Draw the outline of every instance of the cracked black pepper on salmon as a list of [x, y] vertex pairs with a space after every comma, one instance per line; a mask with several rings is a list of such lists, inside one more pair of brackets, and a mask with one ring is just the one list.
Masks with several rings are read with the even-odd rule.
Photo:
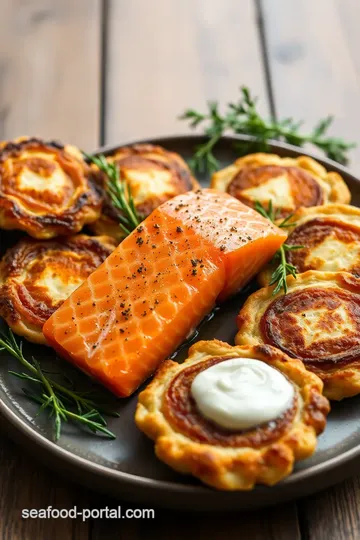
[[[142, 231], [136, 230], [124, 240], [108, 258], [45, 324], [43, 331], [48, 341], [60, 354], [97, 379], [119, 396], [128, 396], [181, 344], [192, 329], [196, 327], [219, 299], [223, 299], [239, 290], [275, 252], [287, 236], [259, 214], [228, 195], [211, 190], [200, 190], [179, 196], [157, 208], [142, 224]], [[243, 242], [229, 232], [233, 226], [252, 239]], [[137, 240], [139, 236], [144, 240], [140, 249]], [[153, 309], [144, 309], [144, 299]], [[96, 309], [91, 305], [96, 298]], [[194, 267], [194, 261], [202, 261]], [[126, 309], [119, 307], [124, 302]]]

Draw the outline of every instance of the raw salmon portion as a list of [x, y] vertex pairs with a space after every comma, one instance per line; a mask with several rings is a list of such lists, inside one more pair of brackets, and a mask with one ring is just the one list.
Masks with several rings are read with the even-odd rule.
[[193, 230], [187, 229], [180, 232], [181, 222], [157, 210], [134, 233], [127, 237], [113, 253], [65, 303], [44, 325], [43, 331], [48, 342], [64, 356], [86, 372], [92, 375], [119, 396], [129, 396], [156, 368], [160, 361], [168, 357], [213, 307], [224, 282], [224, 268], [219, 251], [210, 244], [204, 244]]
[[273, 225], [258, 213], [228, 194], [209, 189], [190, 192], [185, 195], [177, 196], [161, 208], [163, 212], [176, 217], [191, 228], [204, 239], [221, 250], [226, 272], [226, 280], [218, 300], [223, 300], [241, 289], [273, 255], [285, 240], [287, 236], [284, 231]]
[[225, 296], [249, 279], [274, 252], [284, 240], [284, 234], [246, 206], [225, 194], [209, 190], [204, 190], [177, 197], [159, 207], [130, 235], [116, 249], [45, 323], [43, 332], [47, 340], [60, 354], [97, 379], [119, 396], [129, 396], [157, 368], [161, 361], [168, 357], [213, 307], [219, 295]]

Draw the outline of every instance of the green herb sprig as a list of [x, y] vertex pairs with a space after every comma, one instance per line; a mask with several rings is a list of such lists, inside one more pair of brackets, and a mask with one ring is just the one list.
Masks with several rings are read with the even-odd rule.
[[113, 205], [119, 212], [119, 224], [123, 232], [128, 235], [141, 223], [142, 219], [137, 212], [129, 184], [120, 179], [120, 170], [116, 163], [111, 163], [107, 161], [104, 155], [92, 156], [83, 152], [84, 156], [98, 167], [106, 176], [106, 182], [105, 187]]
[[219, 105], [217, 101], [208, 102], [208, 110], [205, 114], [189, 108], [181, 115], [180, 119], [189, 121], [191, 129], [202, 125], [204, 133], [209, 139], [205, 142], [197, 146], [190, 165], [195, 172], [207, 172], [212, 173], [219, 169], [219, 163], [213, 152], [218, 141], [225, 133], [250, 135], [253, 139], [247, 143], [238, 142], [236, 148], [241, 156], [253, 151], [269, 151], [269, 140], [280, 140], [296, 146], [301, 147], [306, 143], [310, 143], [322, 150], [326, 156], [344, 165], [348, 160], [348, 151], [357, 145], [353, 143], [349, 143], [338, 137], [330, 137], [326, 134], [333, 120], [333, 116], [328, 116], [320, 121], [310, 133], [302, 133], [300, 129], [303, 123], [290, 118], [286, 118], [282, 120], [270, 119], [264, 119], [260, 114], [257, 108], [257, 98], [252, 97], [248, 87], [242, 86], [240, 90], [241, 94], [239, 101], [235, 103], [229, 103], [223, 115], [219, 112]]
[[[287, 280], [287, 276], [291, 274], [295, 279], [297, 275], [297, 271], [295, 266], [287, 262], [286, 257], [287, 252], [301, 249], [305, 246], [299, 245], [289, 245], [285, 243], [277, 250], [272, 261], [279, 261], [274, 271], [272, 272], [269, 284], [270, 286], [276, 284], [272, 294], [275, 295], [283, 289], [286, 295], [288, 291]], [[280, 211], [274, 209], [272, 201], [270, 199], [267, 210], [259, 201], [255, 201], [255, 210], [261, 214], [261, 215], [275, 224], [277, 220], [277, 216]], [[281, 228], [294, 227], [297, 223], [289, 223], [289, 221], [294, 215], [290, 214], [279, 224], [276, 225]]]
[[34, 392], [23, 387], [24, 394], [30, 399], [40, 405], [39, 413], [46, 410], [54, 420], [54, 437], [55, 441], [59, 440], [63, 422], [71, 421], [81, 425], [87, 428], [95, 434], [100, 433], [111, 439], [117, 438], [107, 427], [107, 423], [102, 414], [118, 417], [118, 413], [112, 411], [97, 405], [91, 397], [91, 392], [78, 392], [71, 388], [64, 386], [50, 378], [45, 370], [41, 368], [39, 362], [33, 357], [31, 362], [25, 358], [21, 341], [18, 343], [10, 328], [7, 334], [0, 334], [0, 351], [5, 350], [22, 364], [28, 373], [11, 371], [9, 373], [21, 379], [34, 383]]

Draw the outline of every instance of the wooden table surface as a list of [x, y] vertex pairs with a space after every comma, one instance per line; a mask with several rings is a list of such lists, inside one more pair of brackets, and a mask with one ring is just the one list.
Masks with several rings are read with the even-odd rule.
[[[360, 0], [117, 0], [0, 0], [0, 138], [6, 139], [25, 134], [54, 138], [76, 144], [89, 151], [101, 145], [160, 135], [186, 133], [186, 125], [179, 122], [176, 117], [188, 106], [203, 108], [206, 99], [236, 100], [239, 85], [245, 84], [260, 97], [263, 112], [277, 117], [292, 116], [305, 119], [305, 126], [311, 126], [321, 117], [331, 113], [336, 117], [332, 132], [351, 140], [359, 140], [360, 120]], [[206, 537], [210, 539], [228, 538], [346, 540], [360, 538], [360, 485], [358, 477], [306, 499], [262, 511], [220, 515], [195, 514], [191, 521], [183, 514], [157, 510], [155, 520], [94, 520], [84, 523], [73, 520], [21, 520], [21, 509], [52, 506], [60, 508], [80, 507], [89, 508], [115, 507], [119, 502], [91, 492], [46, 469], [10, 440], [3, 429], [1, 433], [0, 460], [0, 538], [12, 540], [43, 539], [113, 539]], [[360, 148], [352, 154], [351, 170], [360, 177]]]

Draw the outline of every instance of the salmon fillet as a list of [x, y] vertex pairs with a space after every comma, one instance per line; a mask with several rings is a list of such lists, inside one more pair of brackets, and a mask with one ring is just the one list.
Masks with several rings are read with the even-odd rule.
[[162, 211], [168, 215], [175, 216], [192, 229], [204, 239], [222, 251], [222, 259], [225, 265], [226, 279], [218, 300], [222, 301], [242, 288], [274, 254], [287, 237], [286, 233], [263, 218], [260, 214], [228, 194], [210, 189], [205, 189], [200, 192], [194, 191], [176, 197], [162, 207]]
[[251, 209], [229, 196], [212, 190], [202, 190], [181, 195], [159, 207], [130, 235], [113, 252], [45, 323], [43, 332], [49, 344], [75, 365], [102, 383], [119, 396], [129, 396], [183, 341], [213, 307], [218, 298], [224, 298], [246, 283], [272, 255], [285, 239], [285, 234]]

